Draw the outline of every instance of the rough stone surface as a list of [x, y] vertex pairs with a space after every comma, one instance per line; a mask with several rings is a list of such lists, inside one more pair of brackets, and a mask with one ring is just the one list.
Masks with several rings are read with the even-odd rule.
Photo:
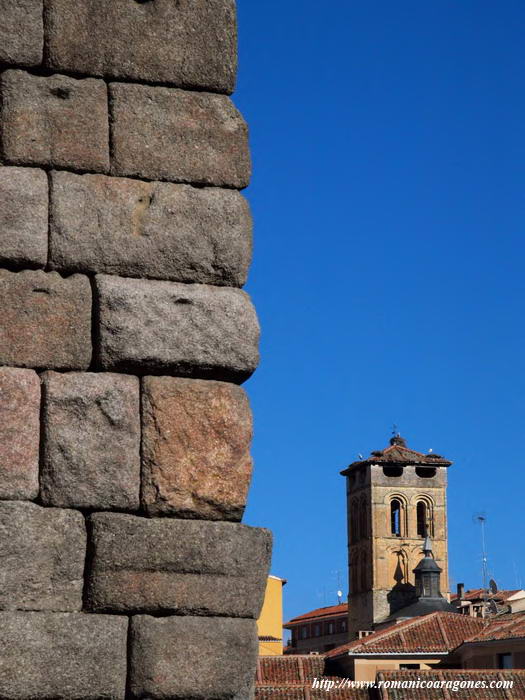
[[0, 571], [0, 610], [16, 610], [79, 611], [82, 606], [83, 575], [86, 549], [86, 533], [84, 519], [81, 513], [70, 510], [44, 508], [30, 502], [2, 501], [0, 505], [0, 560], [2, 564]]
[[13, 167], [0, 167], [0, 264], [34, 266], [45, 267], [47, 260], [48, 238], [48, 184], [46, 172], [37, 169]]
[[156, 618], [144, 615], [132, 617], [131, 630], [131, 667], [130, 690], [133, 698], [180, 699], [187, 698], [198, 699], [245, 700], [249, 698], [257, 663], [258, 645], [256, 623], [251, 620], [243, 620], [224, 618], [172, 617]]
[[200, 285], [188, 285], [172, 282], [129, 279], [103, 275], [96, 275], [96, 288], [98, 311], [98, 360], [102, 369], [143, 373], [161, 372], [240, 382], [250, 376], [258, 363], [258, 342], [259, 330], [257, 318], [248, 296], [238, 289]]
[[156, 0], [152, 2], [130, 2], [126, 0], [87, 0], [72, 4], [70, 0], [47, 0], [47, 65], [56, 69], [135, 80], [177, 84], [182, 87], [197, 87], [219, 92], [233, 92], [236, 72], [236, 21], [234, 0]]
[[97, 175], [80, 175], [64, 172], [53, 172], [52, 177], [50, 263], [53, 270], [98, 272], [128, 276], [233, 286], [243, 286], [251, 258], [251, 219], [247, 201], [237, 191], [214, 188], [196, 188], [188, 185], [148, 182]]
[[112, 115], [112, 171], [113, 175], [134, 176], [152, 179], [241, 188], [248, 186], [251, 169], [246, 124], [228, 97], [201, 92], [192, 92], [171, 88], [115, 83], [109, 87]]
[[43, 26], [43, 0], [0, 0], [0, 62], [3, 63], [30, 66], [38, 65], [42, 59], [44, 35]]
[[89, 615], [77, 613], [1, 612], [0, 617], [0, 697], [11, 700], [50, 700], [123, 700], [125, 696], [126, 674], [127, 618], [108, 615]]
[[173, 612], [189, 614], [255, 618], [259, 615], [264, 593], [271, 549], [271, 535], [267, 530], [248, 527], [241, 524], [160, 518], [152, 519], [117, 513], [97, 513], [89, 517], [92, 555], [88, 571], [87, 596], [88, 608], [96, 612]]
[[252, 463], [249, 451], [252, 434], [252, 418], [247, 396], [240, 387], [222, 382], [164, 377], [148, 377], [143, 380], [142, 410], [142, 505], [150, 515], [166, 514], [181, 517], [227, 520], [241, 520], [243, 514], [250, 482]]
[[12, 272], [0, 269], [0, 364], [26, 367], [64, 369], [87, 369], [91, 359], [91, 287], [88, 278], [77, 274], [65, 279], [55, 272], [32, 271]]
[[23, 500], [37, 498], [39, 489], [39, 446], [40, 424], [40, 381], [38, 375], [32, 370], [1, 367], [0, 372], [0, 499]]
[[1, 94], [3, 103], [2, 120], [2, 138], [3, 154], [6, 161], [18, 165], [40, 165], [106, 172], [109, 167], [109, 133], [106, 85], [103, 81], [89, 78], [80, 80], [60, 75], [46, 77], [34, 76], [19, 70], [8, 70], [3, 73], [1, 79]]
[[41, 479], [41, 496], [44, 504], [53, 506], [105, 509], [136, 510], [139, 506], [140, 480], [140, 415], [139, 381], [136, 377], [107, 373], [74, 373], [62, 374], [47, 371], [44, 376], [44, 408], [43, 412], [44, 458]]

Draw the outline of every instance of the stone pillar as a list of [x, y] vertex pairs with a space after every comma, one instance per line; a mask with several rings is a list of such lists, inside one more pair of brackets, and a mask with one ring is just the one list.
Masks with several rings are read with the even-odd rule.
[[258, 649], [256, 623], [264, 593], [271, 548], [269, 532], [240, 524], [251, 478], [251, 413], [246, 395], [239, 385], [252, 374], [258, 363], [258, 321], [249, 297], [243, 292], [251, 257], [251, 219], [247, 202], [239, 191], [249, 183], [250, 167], [246, 124], [228, 96], [233, 91], [236, 71], [236, 24], [234, 0], [0, 0], [0, 595], [0, 696], [14, 699], [251, 698]]

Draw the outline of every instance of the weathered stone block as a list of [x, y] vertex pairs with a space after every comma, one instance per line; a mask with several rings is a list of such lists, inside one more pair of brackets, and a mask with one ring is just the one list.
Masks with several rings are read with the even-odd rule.
[[15, 64], [30, 66], [38, 65], [42, 60], [44, 36], [43, 25], [43, 0], [0, 0], [0, 63]]
[[186, 88], [197, 87], [219, 92], [233, 92], [236, 70], [236, 21], [234, 0], [193, 0], [189, 1], [157, 0], [153, 2], [129, 2], [125, 0], [85, 0], [81, 3], [71, 4], [70, 0], [47, 0], [47, 65], [55, 69], [142, 81], [172, 83]]
[[185, 614], [212, 615], [257, 618], [262, 604], [271, 550], [271, 534], [267, 530], [231, 523], [168, 519], [148, 519], [132, 515], [113, 513], [99, 513], [89, 516], [92, 556], [88, 573], [87, 594], [88, 608], [96, 612], [175, 612]]
[[57, 270], [99, 272], [128, 276], [235, 286], [244, 285], [251, 258], [251, 218], [247, 201], [237, 191], [214, 188], [195, 188], [191, 186], [149, 182], [95, 175], [79, 175], [63, 172], [53, 172], [52, 179], [50, 266]]
[[130, 689], [133, 698], [153, 698], [164, 699], [187, 698], [207, 700], [211, 698], [225, 700], [247, 700], [255, 674], [258, 650], [257, 630], [255, 621], [222, 618], [182, 617], [178, 616], [158, 618], [142, 615], [131, 618], [131, 666]]
[[142, 504], [150, 515], [164, 514], [212, 520], [241, 520], [244, 510], [251, 476], [252, 462], [249, 451], [252, 434], [252, 418], [247, 396], [240, 387], [223, 382], [165, 377], [148, 377], [143, 380], [142, 413]]
[[134, 510], [139, 507], [140, 480], [140, 417], [139, 380], [135, 377], [106, 373], [74, 373], [62, 374], [47, 371], [44, 376], [44, 404], [43, 419], [44, 441], [44, 460], [40, 481], [43, 504], [64, 507]]
[[77, 613], [4, 612], [0, 616], [0, 697], [15, 700], [47, 700], [51, 698], [63, 700], [123, 700], [125, 696], [126, 674], [127, 634], [128, 618], [109, 615], [89, 615]]
[[13, 167], [0, 167], [0, 262], [20, 266], [34, 266], [45, 267], [47, 260], [48, 238], [48, 184], [46, 172], [37, 169]]
[[107, 370], [147, 372], [163, 372], [241, 382], [251, 375], [257, 365], [259, 328], [256, 315], [248, 296], [238, 289], [200, 285], [188, 285], [171, 282], [129, 279], [98, 274], [95, 279], [98, 311], [98, 360], [101, 367]]
[[0, 505], [0, 560], [2, 564], [0, 571], [0, 610], [16, 610], [79, 611], [82, 606], [83, 577], [86, 547], [86, 533], [84, 519], [81, 513], [70, 510], [43, 508], [33, 503], [2, 501]]
[[36, 371], [3, 367], [0, 370], [0, 499], [23, 500], [37, 498], [39, 489], [39, 450], [40, 428], [40, 381]]
[[114, 83], [109, 86], [112, 115], [112, 171], [113, 175], [136, 176], [152, 179], [241, 188], [248, 186], [251, 170], [246, 123], [228, 97], [201, 92], [192, 92], [170, 88]]
[[32, 271], [12, 272], [0, 269], [0, 364], [26, 367], [64, 369], [84, 369], [89, 366], [91, 358], [91, 288], [88, 278], [81, 275], [73, 275], [65, 279], [55, 272]]
[[6, 161], [19, 165], [43, 165], [82, 170], [107, 171], [109, 167], [109, 133], [106, 85], [103, 81], [89, 78], [79, 80], [61, 75], [46, 77], [34, 76], [19, 70], [8, 70], [3, 73], [1, 79], [1, 94], [3, 103], [2, 120], [2, 137], [3, 153]]

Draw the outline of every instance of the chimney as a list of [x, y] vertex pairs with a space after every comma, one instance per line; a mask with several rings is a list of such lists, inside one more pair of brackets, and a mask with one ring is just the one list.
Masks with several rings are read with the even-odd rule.
[[457, 586], [457, 595], [459, 600], [462, 600], [464, 597], [464, 583], [458, 583]]

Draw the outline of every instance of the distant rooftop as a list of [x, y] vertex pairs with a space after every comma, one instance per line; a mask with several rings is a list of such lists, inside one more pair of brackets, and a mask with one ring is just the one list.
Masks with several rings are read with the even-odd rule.
[[374, 654], [436, 654], [446, 654], [455, 649], [467, 639], [475, 634], [480, 633], [487, 624], [486, 620], [445, 612], [438, 611], [398, 623], [326, 652], [325, 657], [328, 659], [347, 655]]
[[348, 613], [348, 606], [346, 602], [338, 605], [318, 608], [311, 611], [295, 617], [282, 625], [285, 627], [303, 622], [309, 622], [315, 620], [322, 620], [330, 617], [344, 615]]

